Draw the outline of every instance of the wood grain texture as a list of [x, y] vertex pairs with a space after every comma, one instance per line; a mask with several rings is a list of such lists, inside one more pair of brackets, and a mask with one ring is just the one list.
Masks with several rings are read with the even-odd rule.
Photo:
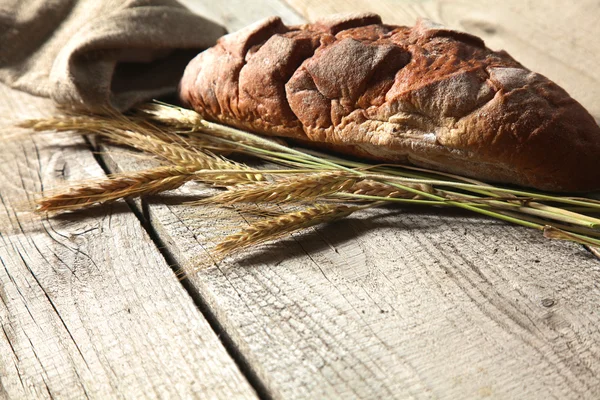
[[[56, 398], [60, 399], [153, 398], [255, 398], [255, 394], [208, 324], [127, 205], [119, 204], [51, 219], [29, 212], [29, 202], [42, 190], [71, 181], [104, 175], [83, 139], [66, 134], [23, 135], [9, 140], [4, 136], [15, 132], [9, 129], [0, 138], [0, 320], [0, 398], [21, 399]], [[14, 119], [39, 117], [51, 113], [50, 102], [10, 90], [0, 85], [0, 112], [3, 126], [8, 126], [7, 116]]]
[[[600, 263], [580, 246], [546, 240], [537, 232], [460, 212], [396, 207], [368, 211], [246, 255], [191, 274], [191, 280], [243, 355], [274, 398], [463, 398], [594, 399], [600, 397], [600, 285]], [[288, 2], [311, 20], [326, 12], [365, 9], [379, 10], [387, 3], [387, 21], [412, 23], [417, 15], [444, 16], [444, 23], [477, 9], [478, 26], [495, 26], [498, 43], [526, 50], [538, 46], [540, 61], [556, 58], [555, 43], [543, 47], [537, 38], [552, 37], [557, 30], [568, 32], [578, 29], [578, 14], [556, 26], [536, 24], [536, 35], [514, 21], [501, 26], [497, 16], [508, 15], [535, 24], [536, 16], [520, 14], [519, 2], [480, 2], [471, 9], [464, 6], [475, 2], [443, 1], [370, 2], [321, 0]], [[180, 264], [207, 261], [207, 251], [225, 230], [245, 225], [248, 217], [232, 210], [194, 209], [176, 203], [202, 194], [204, 189], [188, 184], [174, 194], [144, 203], [145, 215]], [[281, 6], [232, 8], [227, 4], [191, 0], [200, 6], [210, 4], [213, 18], [231, 28], [245, 25]], [[106, 156], [115, 170], [136, 168], [136, 162], [122, 153]], [[575, 87], [590, 77], [565, 63]]]
[[286, 24], [302, 24], [305, 19], [291, 7], [287, 6], [283, 1], [273, 0], [254, 0], [250, 1], [240, 0], [230, 0], [219, 2], [223, 4], [214, 4], [215, 2], [200, 0], [180, 0], [181, 3], [185, 5], [191, 10], [206, 17], [224, 25], [230, 33], [242, 28], [249, 23], [256, 21], [266, 16], [279, 15]]

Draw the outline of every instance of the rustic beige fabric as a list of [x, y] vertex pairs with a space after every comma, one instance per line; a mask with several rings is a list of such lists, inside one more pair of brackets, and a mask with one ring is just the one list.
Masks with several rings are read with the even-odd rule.
[[186, 64], [199, 50], [210, 46], [225, 32], [222, 27], [193, 13], [174, 0], [1, 0], [0, 5], [0, 79], [11, 86], [31, 93], [52, 98], [58, 104], [85, 108], [96, 111], [108, 106], [123, 110], [138, 102], [174, 91]]

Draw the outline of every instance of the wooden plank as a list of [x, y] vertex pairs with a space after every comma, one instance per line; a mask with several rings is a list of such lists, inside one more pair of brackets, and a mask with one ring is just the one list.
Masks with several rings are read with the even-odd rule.
[[[199, 271], [189, 277], [252, 369], [275, 398], [529, 398], [592, 399], [600, 397], [600, 316], [597, 305], [600, 301], [600, 265], [594, 257], [577, 245], [546, 240], [537, 232], [460, 212], [397, 207], [368, 211], [341, 222], [322, 227], [238, 259]], [[201, 260], [225, 225], [237, 227], [246, 223], [242, 215], [231, 211], [213, 209], [197, 210], [176, 202], [203, 193], [198, 186], [187, 185], [172, 196], [143, 203], [149, 221], [179, 264]], [[413, 22], [416, 15], [431, 15], [428, 10], [455, 10], [456, 16], [467, 2], [435, 1], [389, 2], [397, 21]], [[290, 3], [313, 19], [326, 12], [365, 8], [368, 2], [320, 0]], [[232, 28], [255, 21], [262, 8], [232, 9], [221, 3], [210, 5], [214, 18]], [[135, 168], [140, 165], [120, 152], [106, 157], [114, 170]], [[498, 36], [529, 39], [515, 23], [500, 29]], [[565, 20], [560, 27], [540, 27], [540, 36], [552, 35], [553, 30], [571, 31]], [[517, 1], [499, 3], [489, 10], [510, 12]], [[368, 7], [378, 8], [381, 2], [371, 2]], [[493, 15], [481, 13], [481, 22]], [[264, 8], [265, 17], [273, 8]]]
[[303, 17], [297, 13], [294, 9], [286, 5], [283, 1], [263, 0], [254, 0], [250, 2], [243, 0], [228, 0], [222, 4], [215, 4], [213, 2], [202, 0], [179, 0], [191, 10], [199, 14], [218, 22], [222, 24], [231, 32], [242, 28], [248, 24], [258, 20], [267, 16], [276, 15], [280, 16], [286, 24], [300, 24], [304, 22]]
[[[30, 213], [27, 202], [42, 190], [65, 182], [100, 176], [104, 174], [83, 139], [66, 134], [46, 134], [33, 137], [25, 136], [9, 140], [1, 139], [0, 160], [0, 275], [0, 398], [98, 398], [255, 398], [255, 393], [237, 367], [137, 219], [126, 204], [116, 204], [98, 209], [51, 219]], [[5, 127], [10, 123], [6, 118], [31, 118], [49, 114], [52, 110], [49, 101], [12, 91], [0, 85], [0, 111]]]

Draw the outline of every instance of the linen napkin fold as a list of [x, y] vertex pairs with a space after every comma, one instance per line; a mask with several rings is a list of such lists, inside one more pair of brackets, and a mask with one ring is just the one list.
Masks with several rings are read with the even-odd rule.
[[217, 24], [193, 13], [175, 0], [2, 0], [0, 4], [0, 80], [12, 87], [34, 94], [51, 98], [59, 105], [99, 112], [108, 106], [122, 111], [139, 102], [173, 92], [176, 88], [187, 62], [201, 50], [211, 46], [226, 30]]

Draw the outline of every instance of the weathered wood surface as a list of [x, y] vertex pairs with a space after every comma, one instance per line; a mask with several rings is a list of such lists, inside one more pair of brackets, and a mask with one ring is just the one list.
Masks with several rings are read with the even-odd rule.
[[[600, 263], [580, 246], [546, 240], [537, 232], [462, 213], [410, 208], [393, 208], [370, 211], [290, 239], [262, 251], [191, 274], [191, 281], [263, 384], [274, 398], [519, 398], [594, 399], [600, 397]], [[600, 55], [593, 40], [575, 46], [584, 36], [596, 37], [599, 29], [590, 14], [591, 1], [566, 6], [559, 2], [485, 1], [302, 1], [288, 1], [295, 11], [313, 20], [324, 13], [364, 9], [382, 12], [388, 21], [411, 24], [421, 14], [485, 37], [493, 48], [503, 48], [564, 85], [598, 117], [600, 105], [593, 93], [599, 89], [596, 65]], [[244, 217], [235, 212], [211, 209], [201, 212], [175, 203], [179, 199], [202, 192], [190, 184], [171, 197], [144, 204], [146, 216], [171, 253], [182, 264], [204, 256], [221, 230], [220, 219], [230, 226], [245, 225]], [[233, 29], [278, 11], [288, 22], [297, 23], [298, 14], [281, 8], [283, 3], [272, 1], [241, 7], [236, 3], [187, 0], [198, 10], [210, 9], [211, 17]], [[128, 158], [118, 153], [107, 158], [115, 170], [136, 168]]]
[[[61, 399], [154, 398], [256, 398], [255, 393], [139, 222], [126, 204], [117, 204], [53, 219], [38, 216], [29, 212], [27, 202], [42, 190], [64, 183], [104, 175], [83, 139], [66, 134], [44, 134], [31, 137], [27, 135], [14, 139], [0, 138], [0, 309], [0, 398], [20, 399], [55, 398]], [[51, 114], [50, 102], [10, 90], [0, 84], [0, 113], [4, 127], [9, 123], [7, 116], [16, 119], [37, 117]]]
[[[590, 398], [600, 398], [600, 263], [579, 246], [545, 240], [535, 232], [463, 213], [397, 207], [367, 212], [338, 223], [325, 226], [255, 253], [191, 274], [191, 282], [223, 330], [226, 341], [273, 398]], [[253, 391], [129, 209], [123, 203], [55, 219], [36, 218], [23, 212], [23, 199], [57, 183], [101, 175], [101, 171], [83, 141], [63, 135], [48, 135], [3, 143], [0, 152], [0, 241], [0, 322], [0, 398], [100, 398], [255, 397]], [[277, 0], [211, 2], [204, 0], [185, 0], [193, 9], [236, 29], [263, 16], [279, 14], [290, 24], [331, 12], [369, 10], [382, 13], [386, 21], [410, 24], [421, 14], [484, 37], [491, 47], [506, 49], [526, 65], [555, 79], [600, 118], [597, 35], [600, 29], [596, 2], [477, 1], [449, 1]], [[210, 208], [200, 213], [175, 202], [203, 191], [189, 184], [174, 195], [137, 204], [167, 248], [179, 263], [203, 256], [223, 227], [245, 224], [241, 214]], [[3, 116], [26, 117], [46, 113], [47, 102], [0, 88], [0, 110]], [[115, 170], [142, 167], [120, 152], [105, 157]]]

